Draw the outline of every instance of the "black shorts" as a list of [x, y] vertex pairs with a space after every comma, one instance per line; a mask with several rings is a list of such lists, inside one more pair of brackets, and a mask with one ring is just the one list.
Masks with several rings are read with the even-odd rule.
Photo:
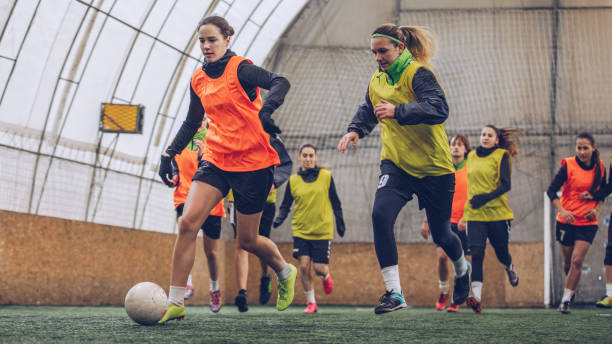
[[466, 230], [460, 231], [458, 229], [458, 224], [454, 223], [451, 223], [451, 230], [459, 237], [464, 253], [464, 255], [470, 255], [470, 252]]
[[273, 166], [258, 170], [243, 172], [230, 172], [221, 170], [213, 164], [207, 161], [200, 161], [198, 169], [193, 178], [194, 181], [200, 181], [210, 185], [218, 189], [224, 198], [231, 187], [233, 191], [236, 209], [243, 214], [254, 214], [260, 212], [263, 208], [273, 182]]
[[608, 266], [612, 266], [612, 213], [610, 216], [609, 222], [608, 233], [608, 237], [606, 245], [605, 257], [604, 261], [604, 265]]
[[[260, 222], [259, 231], [259, 235], [270, 238], [270, 234], [275, 214], [276, 207], [275, 203], [266, 202], [265, 206], [264, 206]], [[236, 236], [236, 216], [235, 212], [233, 208], [233, 205], [230, 201], [230, 205], [228, 211], [230, 222], [234, 231], [234, 239]]]
[[[221, 217], [219, 216], [209, 215], [203, 224], [202, 223], [201, 229], [205, 234], [207, 236], [212, 239], [219, 239], [221, 231]], [[179, 204], [175, 210], [177, 214], [177, 220], [181, 216], [183, 212], [184, 204]]]
[[511, 220], [502, 220], [500, 221], [493, 221], [489, 222], [477, 221], [467, 221], [467, 234], [470, 250], [474, 252], [473, 247], [486, 247], [487, 237], [493, 247], [499, 247], [502, 245], [508, 245], [509, 239], [509, 233], [511, 226]]
[[450, 174], [438, 176], [427, 176], [423, 178], [416, 178], [398, 167], [392, 162], [388, 160], [382, 160], [380, 167], [381, 173], [377, 192], [384, 192], [390, 190], [399, 195], [407, 201], [411, 200], [416, 193], [418, 199], [419, 209], [426, 208], [428, 212], [436, 214], [438, 218], [450, 220], [455, 183], [454, 174]]
[[325, 264], [329, 264], [330, 252], [331, 244], [331, 240], [308, 240], [298, 237], [293, 237], [294, 243], [293, 253], [293, 257], [297, 259], [301, 256], [307, 256], [311, 257], [313, 262], [318, 263]]
[[582, 226], [578, 226], [567, 224], [562, 223], [557, 221], [556, 226], [556, 239], [561, 245], [568, 246], [574, 246], [576, 240], [584, 241], [592, 244], [592, 243], [597, 232], [597, 225]]

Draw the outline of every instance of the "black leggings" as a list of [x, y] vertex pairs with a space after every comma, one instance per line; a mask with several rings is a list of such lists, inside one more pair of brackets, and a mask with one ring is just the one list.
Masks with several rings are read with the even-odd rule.
[[500, 262], [506, 266], [510, 265], [512, 261], [508, 246], [509, 238], [510, 221], [506, 220], [487, 222], [473, 221], [468, 221], [467, 226], [468, 238], [472, 259], [472, 273], [471, 277], [472, 281], [483, 282], [483, 265], [485, 254], [486, 240], [488, 238], [495, 251], [497, 257]]
[[381, 174], [378, 189], [375, 196], [372, 215], [375, 248], [378, 260], [381, 268], [398, 264], [397, 248], [393, 229], [397, 216], [405, 204], [412, 199], [414, 193], [418, 196], [420, 210], [425, 208], [432, 237], [434, 241], [438, 246], [442, 247], [451, 260], [455, 261], [460, 258], [463, 252], [460, 240], [456, 234], [451, 231], [450, 224], [451, 205], [454, 192], [454, 174], [431, 177], [426, 177], [421, 179], [411, 176], [388, 161], [382, 161], [381, 166]]

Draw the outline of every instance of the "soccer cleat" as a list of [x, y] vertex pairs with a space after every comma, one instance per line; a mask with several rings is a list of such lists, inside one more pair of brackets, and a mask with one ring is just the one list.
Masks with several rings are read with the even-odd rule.
[[402, 294], [398, 293], [393, 293], [390, 291], [386, 291], [384, 295], [380, 299], [380, 305], [376, 306], [374, 310], [375, 314], [382, 314], [408, 307]]
[[612, 297], [608, 296], [603, 296], [596, 304], [597, 307], [604, 308], [612, 308]]
[[328, 277], [322, 281], [323, 285], [324, 292], [327, 294], [329, 294], [332, 292], [333, 288], [333, 281], [331, 277], [331, 275], [328, 271]]
[[453, 298], [452, 302], [458, 305], [460, 305], [464, 303], [469, 295], [470, 289], [470, 279], [472, 269], [470, 263], [466, 261], [468, 268], [466, 272], [463, 276], [459, 277], [455, 277], [454, 284], [453, 294]]
[[443, 310], [446, 306], [449, 295], [448, 293], [444, 294], [446, 293], [441, 292], [435, 306], [436, 310], [441, 311], [439, 310]]
[[271, 296], [271, 280], [269, 276], [263, 276], [260, 281], [260, 294], [259, 298], [260, 304], [267, 304]]
[[452, 313], [457, 313], [459, 310], [459, 305], [455, 304], [451, 302], [450, 306], [448, 307], [447, 312]]
[[306, 307], [303, 311], [304, 314], [312, 314], [317, 312], [318, 310], [317, 304], [312, 302], [308, 302]]
[[221, 295], [219, 290], [215, 291], [210, 291], [210, 308], [212, 312], [216, 313], [220, 310], [222, 305], [221, 302]]
[[562, 301], [559, 306], [557, 310], [563, 314], [570, 314], [570, 301]]
[[291, 272], [289, 277], [278, 281], [278, 288], [277, 305], [276, 303], [277, 310], [282, 311], [288, 308], [291, 304], [293, 300], [294, 296], [294, 287], [297, 275], [297, 270], [295, 266], [291, 264], [289, 264]]
[[519, 281], [518, 273], [515, 270], [513, 265], [511, 265], [510, 269], [506, 269], [506, 270], [508, 277], [509, 282], [511, 285], [511, 286], [515, 287], [518, 285]]
[[466, 304], [473, 309], [473, 311], [477, 314], [481, 313], [482, 309], [480, 301], [473, 297], [468, 297]]
[[163, 324], [170, 320], [175, 320], [180, 321], [184, 320], [186, 314], [185, 307], [184, 305], [178, 306], [177, 306], [173, 304], [169, 304], [167, 309], [164, 313], [162, 319], [158, 321], [158, 324]]
[[239, 312], [247, 312], [248, 310], [248, 306], [246, 290], [241, 289], [235, 299], [235, 304], [238, 308]]
[[187, 285], [185, 289], [184, 300], [187, 300], [194, 295], [194, 289], [192, 285]]

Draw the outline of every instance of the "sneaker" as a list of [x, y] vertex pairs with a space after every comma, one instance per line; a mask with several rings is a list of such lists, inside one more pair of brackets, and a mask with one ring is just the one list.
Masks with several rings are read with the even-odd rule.
[[328, 273], [328, 277], [322, 281], [323, 285], [324, 292], [327, 294], [329, 294], [332, 292], [333, 288], [333, 281], [330, 273]]
[[216, 291], [210, 291], [210, 308], [212, 312], [216, 313], [220, 310], [222, 305], [221, 302], [221, 298], [220, 291], [218, 290]]
[[450, 306], [448, 307], [447, 312], [452, 313], [457, 313], [459, 310], [459, 305], [455, 304], [451, 302]]
[[271, 296], [271, 280], [269, 276], [263, 276], [260, 281], [260, 294], [259, 298], [260, 304], [267, 304]]
[[446, 294], [441, 292], [435, 306], [436, 310], [441, 311], [439, 310], [443, 310], [446, 307], [447, 301], [449, 297], [449, 295], [447, 292]]
[[477, 314], [481, 313], [482, 309], [480, 301], [473, 297], [468, 297], [466, 304], [473, 309], [473, 311]]
[[563, 301], [565, 302], [561, 302], [559, 306], [558, 311], [562, 313], [563, 314], [570, 314], [570, 301]]
[[453, 294], [453, 298], [452, 302], [458, 305], [463, 304], [469, 296], [470, 288], [470, 279], [472, 269], [470, 263], [466, 261], [468, 267], [467, 271], [463, 276], [459, 277], [455, 277], [454, 284]]
[[162, 319], [158, 321], [158, 324], [163, 324], [170, 320], [175, 320], [180, 321], [184, 320], [186, 314], [185, 307], [184, 305], [178, 306], [177, 306], [173, 304], [169, 304], [167, 309], [164, 313]]
[[194, 295], [194, 289], [192, 285], [187, 285], [185, 289], [184, 300], [187, 300]]
[[239, 312], [247, 312], [248, 310], [248, 306], [246, 290], [242, 289], [241, 289], [235, 299], [235, 304], [238, 308]]
[[604, 295], [596, 304], [597, 307], [604, 308], [612, 308], [612, 297]]
[[294, 287], [297, 275], [297, 270], [295, 266], [291, 264], [289, 264], [291, 271], [290, 277], [278, 281], [278, 288], [277, 305], [276, 303], [277, 310], [281, 311], [287, 309], [291, 304], [293, 300], [294, 296]]
[[511, 269], [506, 269], [506, 270], [508, 277], [509, 282], [511, 285], [511, 286], [515, 287], [517, 286], [519, 282], [519, 278], [517, 273], [512, 264], [510, 268]]
[[402, 294], [398, 293], [393, 293], [387, 290], [384, 295], [380, 299], [380, 304], [374, 308], [375, 314], [381, 314], [391, 312], [397, 310], [408, 307]]
[[303, 311], [304, 314], [312, 314], [317, 312], [318, 310], [317, 304], [312, 302], [308, 302], [306, 307]]

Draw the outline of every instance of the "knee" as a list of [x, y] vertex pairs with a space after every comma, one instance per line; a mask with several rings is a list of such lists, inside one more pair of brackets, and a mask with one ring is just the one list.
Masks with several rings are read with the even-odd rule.
[[209, 262], [213, 262], [216, 261], [217, 257], [217, 253], [214, 251], [210, 250], [205, 252], [207, 259]]
[[242, 236], [238, 238], [237, 243], [237, 247], [248, 252], [252, 252], [255, 246], [255, 238], [254, 238], [247, 236]]
[[483, 247], [475, 246], [470, 247], [472, 259], [473, 262], [478, 261], [483, 261], [484, 259], [484, 249]]
[[199, 231], [201, 224], [202, 223], [198, 223], [192, 219], [182, 216], [179, 220], [179, 227], [178, 225], [179, 234], [191, 234], [191, 235], [195, 234]]
[[438, 261], [441, 263], [446, 263], [448, 261], [448, 257], [444, 251], [443, 250], [439, 250], [437, 251]]
[[389, 215], [382, 206], [375, 206], [372, 211], [372, 221], [375, 226], [374, 227], [374, 228], [378, 227], [375, 225], [379, 225], [386, 226], [389, 221], [390, 216]]
[[571, 267], [572, 267], [576, 269], [582, 269], [584, 258], [582, 257], [572, 257], [571, 262]]
[[306, 276], [307, 275], [310, 273], [310, 264], [306, 263], [301, 263], [299, 267], [300, 271], [301, 274]]

